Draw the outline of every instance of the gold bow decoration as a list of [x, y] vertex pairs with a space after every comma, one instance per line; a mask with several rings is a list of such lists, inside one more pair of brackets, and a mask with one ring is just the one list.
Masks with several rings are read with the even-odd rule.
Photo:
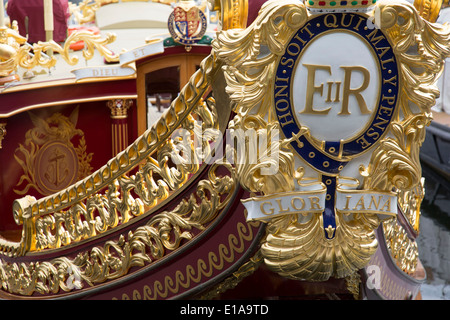
[[[431, 120], [430, 110], [439, 94], [435, 83], [442, 72], [445, 58], [450, 55], [450, 26], [431, 23], [422, 18], [412, 5], [405, 3], [381, 2], [365, 13], [354, 14], [353, 27], [365, 30], [364, 36], [374, 47], [379, 58], [392, 49], [377, 47], [382, 38], [391, 44], [398, 71], [397, 76], [382, 79], [398, 88], [398, 97], [389, 122], [373, 143], [362, 140], [358, 141], [369, 151], [369, 161], [361, 161], [360, 169], [356, 176], [347, 176], [340, 173], [346, 163], [359, 161], [358, 156], [333, 154], [324, 149], [323, 145], [316, 148], [320, 154], [342, 164], [337, 171], [330, 174], [315, 167], [312, 176], [307, 156], [299, 157], [295, 149], [305, 147], [305, 142], [318, 143], [307, 126], [302, 126], [297, 134], [280, 136], [280, 142], [268, 139], [276, 130], [282, 131], [288, 121], [277, 116], [274, 98], [278, 65], [289, 62], [286, 58], [287, 46], [303, 27], [312, 36], [313, 28], [324, 22], [337, 28], [336, 15], [323, 13], [324, 20], [319, 23], [302, 3], [287, 1], [267, 1], [262, 7], [256, 20], [247, 29], [233, 29], [220, 32], [213, 44], [213, 52], [224, 64], [223, 68], [227, 84], [226, 91], [230, 96], [235, 116], [228, 127], [243, 132], [250, 129], [267, 132], [267, 150], [276, 150], [277, 172], [266, 175], [260, 172], [273, 166], [274, 158], [262, 153], [257, 163], [238, 161], [238, 151], [234, 153], [238, 178], [241, 184], [255, 196], [244, 201], [250, 219], [259, 219], [267, 223], [267, 236], [261, 248], [264, 261], [271, 270], [289, 278], [324, 281], [331, 277], [345, 278], [367, 265], [378, 246], [375, 231], [382, 221], [396, 221], [397, 202], [402, 210], [413, 204], [420, 209], [420, 197], [405, 197], [421, 187], [421, 168], [418, 153], [425, 136], [425, 129]], [[313, 179], [321, 189], [332, 180], [337, 184], [333, 192], [342, 194], [341, 207], [334, 212], [335, 226], [325, 224], [325, 214], [317, 213], [319, 197], [309, 199], [311, 203], [308, 209], [308, 191], [302, 191], [302, 185]], [[342, 13], [342, 25], [349, 24], [351, 14]], [[358, 195], [359, 202], [350, 205], [351, 195]], [[250, 208], [255, 208], [260, 216], [255, 218]], [[387, 60], [382, 60], [380, 70], [385, 68]], [[247, 151], [252, 149], [251, 143], [246, 141]], [[285, 92], [298, 90], [287, 87]], [[335, 195], [323, 194], [327, 199]], [[280, 90], [279, 95], [286, 93]]]

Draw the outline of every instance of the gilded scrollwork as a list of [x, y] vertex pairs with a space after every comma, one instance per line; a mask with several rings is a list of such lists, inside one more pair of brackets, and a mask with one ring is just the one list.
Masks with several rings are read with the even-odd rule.
[[409, 275], [413, 275], [417, 268], [419, 256], [418, 246], [415, 240], [412, 239], [407, 233], [404, 227], [399, 224], [396, 219], [391, 219], [382, 223], [387, 246], [393, 259], [401, 270]]
[[258, 18], [246, 29], [233, 29], [219, 33], [217, 39], [212, 45], [216, 56], [225, 62], [224, 70], [227, 83], [226, 90], [234, 104], [234, 110], [243, 118], [249, 113], [267, 115], [269, 122], [275, 118], [270, 107], [271, 103], [265, 95], [270, 88], [270, 81], [275, 67], [274, 63], [282, 52], [291, 32], [296, 28], [300, 27], [307, 17], [306, 9], [293, 3], [289, 3], [282, 6], [275, 2], [267, 2]]
[[17, 69], [17, 62], [16, 57], [18, 53], [21, 49], [21, 46], [26, 43], [26, 38], [20, 35], [18, 31], [17, 22], [13, 22], [10, 28], [3, 26], [0, 27], [0, 76], [2, 77], [7, 76]]
[[1, 57], [0, 68], [0, 75], [6, 76], [20, 67], [30, 70], [38, 66], [49, 68], [54, 67], [58, 61], [55, 55], [49, 53], [58, 53], [63, 60], [70, 65], [75, 65], [79, 62], [79, 57], [71, 52], [70, 45], [81, 40], [85, 43], [85, 47], [82, 52], [84, 59], [89, 60], [93, 58], [96, 49], [108, 62], [115, 62], [119, 61], [119, 55], [108, 49], [106, 46], [116, 40], [116, 35], [109, 33], [104, 36], [85, 30], [81, 30], [70, 34], [67, 38], [63, 46], [51, 40], [47, 42], [38, 42], [32, 45], [26, 42], [26, 38], [20, 36], [17, 27], [17, 23], [13, 23], [12, 28], [2, 27], [0, 31], [0, 53]]
[[[208, 177], [198, 182], [196, 191], [185, 198], [171, 211], [165, 211], [157, 214], [150, 218], [146, 224], [138, 227], [133, 231], [120, 235], [118, 239], [108, 241], [102, 246], [96, 246], [89, 250], [79, 253], [75, 258], [59, 257], [49, 261], [25, 263], [13, 263], [0, 260], [0, 277], [3, 290], [11, 293], [29, 296], [36, 293], [43, 294], [48, 294], [60, 292], [67, 292], [91, 286], [126, 275], [130, 268], [146, 266], [166, 255], [168, 251], [174, 251], [183, 245], [183, 241], [190, 240], [194, 237], [193, 229], [204, 230], [217, 216], [233, 197], [236, 186], [234, 169], [229, 165], [213, 165], [208, 172]], [[53, 216], [48, 216], [40, 220], [49, 229], [54, 223]], [[93, 224], [105, 225], [106, 221], [96, 220], [91, 217]], [[228, 174], [217, 174], [218, 169], [226, 169]], [[73, 279], [78, 281], [74, 287]], [[94, 227], [89, 230], [95, 232]]]
[[[273, 85], [271, 81], [276, 62], [291, 34], [305, 22], [308, 16], [306, 9], [298, 4], [289, 2], [268, 2], [263, 7], [257, 20], [247, 30], [232, 30], [219, 34], [217, 42], [213, 45], [217, 52], [218, 57], [224, 59], [228, 66], [224, 68], [228, 86], [227, 91], [235, 104], [234, 109], [237, 115], [229, 127], [247, 129], [250, 122], [255, 129], [267, 128], [278, 129], [278, 123], [274, 122], [275, 116], [272, 110], [270, 96], [267, 95]], [[332, 274], [344, 278], [348, 273], [348, 269], [354, 270], [361, 269], [376, 249], [376, 241], [373, 233], [367, 236], [365, 229], [350, 225], [345, 229], [344, 224], [338, 229], [335, 242], [331, 242], [323, 238], [322, 221], [321, 215], [312, 214], [302, 218], [292, 215], [272, 219], [268, 226], [268, 237], [262, 245], [262, 253], [266, 264], [273, 270], [286, 277], [319, 280], [327, 280]], [[261, 157], [258, 164], [245, 163], [237, 166], [241, 184], [250, 191], [268, 194], [295, 190], [295, 180], [301, 181], [303, 170], [294, 168], [294, 156], [288, 146], [295, 137], [287, 140], [277, 141], [278, 146], [270, 145], [268, 149], [279, 149], [279, 171], [273, 175], [261, 176], [259, 171], [262, 167], [270, 165], [270, 157]], [[355, 243], [365, 248], [361, 257], [356, 254]], [[347, 241], [354, 245], [345, 245]], [[308, 134], [307, 129], [301, 134]], [[264, 119], [258, 115], [265, 115]], [[340, 252], [336, 258], [336, 252]]]
[[[191, 264], [184, 266], [177, 270], [174, 275], [168, 275], [161, 279], [143, 287], [142, 290], [135, 289], [130, 297], [128, 294], [122, 294], [122, 296], [113, 298], [115, 300], [121, 299], [124, 300], [154, 300], [166, 298], [172, 294], [177, 294], [183, 288], [187, 288], [195, 284], [201, 283], [206, 277], [211, 277], [216, 270], [223, 270], [225, 263], [233, 261], [237, 254], [243, 253], [245, 247], [243, 242], [252, 240], [255, 236], [252, 228], [257, 227], [260, 222], [254, 222], [246, 223], [238, 222], [236, 226], [236, 232], [232, 233], [217, 246], [217, 252], [210, 251], [205, 259], [201, 258]], [[224, 285], [217, 288], [219, 291], [229, 289], [228, 284], [232, 286], [238, 282], [244, 277], [255, 270], [255, 267], [259, 264], [258, 257], [256, 257], [245, 264], [229, 278], [225, 280]], [[204, 298], [213, 297], [220, 292], [214, 291]]]
[[[37, 200], [30, 196], [17, 200], [12, 207], [16, 223], [25, 225], [21, 242], [14, 244], [1, 239], [2, 253], [13, 256], [22, 255], [26, 252], [60, 247], [93, 237], [146, 212], [165, 199], [173, 192], [186, 183], [189, 177], [198, 171], [200, 163], [194, 155], [192, 159], [180, 156], [176, 164], [169, 161], [170, 157], [176, 158], [182, 150], [173, 148], [174, 141], [170, 138], [175, 129], [182, 128], [192, 133], [195, 121], [201, 121], [206, 128], [217, 129], [218, 125], [214, 99], [203, 100], [203, 96], [210, 85], [208, 78], [217, 71], [213, 56], [209, 56], [202, 62], [201, 67], [192, 77], [190, 81], [160, 120], [125, 150], [112, 159], [104, 166], [89, 176], [50, 196]], [[207, 141], [190, 141], [190, 150], [195, 156], [194, 145], [209, 145]]]
[[392, 130], [393, 138], [389, 137], [382, 141], [379, 147], [374, 151], [368, 168], [361, 168], [361, 175], [365, 177], [364, 187], [374, 189], [386, 191], [394, 189], [405, 192], [414, 188], [420, 183], [422, 175], [419, 155], [420, 147], [425, 137], [425, 129], [431, 119], [426, 115], [417, 115], [409, 118], [400, 123], [392, 123]]
[[423, 200], [425, 192], [424, 187], [424, 179], [423, 177], [417, 187], [412, 189], [405, 192], [399, 192], [398, 201], [399, 206], [407, 222], [411, 227], [414, 233], [417, 235], [420, 233], [420, 224], [421, 208], [421, 204]]
[[[345, 184], [347, 177], [306, 167], [306, 161], [294, 153], [294, 144], [303, 149], [302, 137], [312, 138], [307, 127], [289, 137], [273, 138], [283, 126], [277, 119], [273, 95], [277, 65], [294, 33], [312, 18], [305, 6], [297, 1], [267, 1], [262, 7], [258, 18], [246, 29], [232, 28], [218, 32], [213, 44], [213, 51], [160, 120], [126, 149], [93, 174], [54, 195], [38, 200], [28, 196], [16, 201], [13, 209], [16, 222], [23, 225], [23, 238], [19, 244], [0, 240], [2, 254], [15, 257], [33, 251], [58, 248], [95, 237], [148, 212], [186, 184], [188, 178], [198, 172], [203, 155], [196, 153], [196, 147], [211, 153], [212, 135], [201, 141], [195, 141], [199, 128], [196, 122], [201, 122], [201, 133], [218, 128], [218, 111], [213, 98], [204, 99], [212, 79], [219, 70], [223, 71], [234, 116], [228, 126], [244, 144], [245, 152], [240, 154], [236, 148], [227, 148], [227, 159], [233, 159], [233, 164], [222, 164], [230, 174], [226, 176], [216, 176], [217, 163], [210, 169], [208, 178], [197, 183], [197, 192], [182, 200], [174, 210], [151, 216], [147, 224], [100, 247], [81, 253], [73, 259], [59, 258], [48, 262], [20, 264], [1, 261], [0, 273], [4, 290], [25, 295], [73, 290], [67, 282], [71, 273], [82, 278], [76, 286], [93, 285], [123, 276], [134, 266], [143, 266], [163, 257], [168, 250], [174, 250], [193, 237], [192, 228], [202, 230], [228, 202], [237, 182], [255, 197], [274, 196], [299, 191], [312, 180], [304, 174], [306, 170], [316, 170], [317, 185], [326, 190], [325, 184], [337, 182], [333, 192], [350, 186]], [[420, 206], [421, 172], [419, 152], [438, 92], [436, 82], [443, 69], [443, 60], [450, 55], [450, 27], [426, 22], [410, 4], [381, 2], [359, 20], [372, 19], [391, 45], [399, 72], [387, 81], [399, 89], [398, 106], [383, 134], [370, 151], [370, 160], [357, 171], [358, 177], [352, 177], [352, 194], [359, 192], [360, 200], [352, 212], [334, 210], [335, 228], [325, 223], [325, 215], [312, 210], [320, 208], [317, 201], [311, 197], [311, 212], [291, 212], [267, 219], [267, 234], [261, 244], [260, 256], [242, 269], [244, 275], [262, 260], [273, 271], [287, 278], [326, 281], [331, 277], [346, 278], [353, 294], [357, 295], [359, 282], [356, 272], [367, 265], [378, 246], [375, 231], [381, 223], [392, 255], [405, 272], [412, 273], [417, 265], [417, 247], [412, 240], [403, 248], [409, 237], [394, 217], [386, 221], [373, 195], [370, 201], [377, 207], [377, 212], [368, 212], [364, 200], [368, 190], [388, 199], [383, 206], [390, 207], [390, 197], [396, 198], [401, 209], [410, 214], [409, 221], [418, 227], [418, 213]], [[252, 146], [245, 134], [252, 130], [257, 140], [265, 140], [266, 147], [255, 162], [248, 161], [247, 156]], [[176, 129], [184, 129], [191, 138], [186, 146], [171, 136]], [[352, 158], [333, 155], [328, 158], [348, 163]], [[302, 198], [291, 199], [292, 207], [299, 207]], [[277, 169], [269, 175], [263, 173], [275, 165]], [[376, 43], [375, 32], [365, 37]], [[384, 55], [391, 47], [379, 48]], [[185, 154], [193, 154], [187, 162]], [[352, 196], [347, 196], [347, 207]], [[230, 287], [236, 282], [231, 278]]]
[[388, 32], [391, 38], [397, 52], [402, 77], [401, 81], [403, 93], [401, 101], [401, 109], [405, 119], [415, 113], [429, 113], [439, 94], [436, 84], [437, 80], [443, 71], [444, 61], [450, 53], [448, 44], [449, 40], [449, 26], [439, 24], [431, 23], [421, 18], [419, 14], [412, 5], [402, 4], [391, 4], [381, 3], [378, 7], [380, 18], [380, 26]]
[[[422, 175], [419, 154], [420, 147], [425, 137], [425, 128], [431, 118], [426, 114], [411, 117], [401, 123], [393, 123], [392, 128], [394, 137], [385, 139], [372, 155], [371, 164], [368, 168], [361, 168], [361, 173], [365, 178], [365, 187], [384, 190], [396, 190], [399, 199], [398, 203], [400, 208], [410, 223], [418, 228], [420, 212], [420, 204], [423, 198], [418, 191], [422, 188]], [[403, 271], [410, 274], [414, 272], [417, 266], [418, 250], [416, 242], [408, 237], [404, 228], [397, 222], [397, 218], [392, 218], [382, 223], [385, 238], [392, 257]], [[371, 219], [378, 219], [374, 215]]]
[[[32, 69], [38, 65], [43, 67], [50, 68], [55, 66], [58, 60], [57, 60], [55, 55], [48, 56], [45, 52], [52, 52], [57, 53], [70, 65], [76, 65], [80, 59], [77, 55], [71, 54], [70, 45], [81, 40], [85, 43], [85, 49], [81, 52], [84, 59], [89, 60], [93, 58], [96, 49], [106, 60], [110, 62], [119, 60], [119, 55], [109, 50], [106, 46], [116, 40], [116, 35], [109, 33], [103, 38], [102, 35], [96, 34], [87, 30], [80, 30], [69, 35], [63, 46], [60, 45], [52, 40], [45, 42], [40, 41], [32, 45], [34, 46], [26, 44], [21, 47], [17, 55], [17, 61], [19, 66], [28, 69]], [[28, 54], [33, 49], [33, 55]]]
[[[226, 91], [230, 96], [234, 110], [237, 114], [229, 124], [229, 128], [243, 134], [249, 130], [255, 130], [259, 141], [265, 135], [266, 145], [256, 164], [244, 159], [235, 159], [241, 183], [247, 190], [257, 193], [261, 192], [266, 193], [288, 191], [293, 190], [295, 170], [293, 153], [286, 146], [291, 142], [278, 139], [279, 124], [273, 121], [275, 117], [271, 108], [271, 101], [267, 94], [271, 86], [271, 80], [277, 55], [281, 53], [289, 35], [288, 31], [300, 26], [303, 20], [307, 16], [306, 9], [293, 3], [281, 7], [277, 2], [268, 2], [257, 19], [249, 28], [241, 30], [229, 30], [218, 34], [217, 41], [213, 42], [214, 53], [225, 62], [224, 71], [227, 84]], [[261, 170], [271, 168], [275, 159], [279, 169], [272, 174], [261, 175]], [[248, 153], [234, 153], [230, 158], [245, 156]], [[248, 152], [250, 146], [247, 142], [246, 147]], [[280, 19], [285, 16], [285, 20]]]
[[[432, 1], [415, 1], [416, 12], [412, 6], [405, 5], [385, 4], [379, 6], [381, 26], [386, 25], [398, 52], [402, 74], [401, 80], [403, 93], [400, 103], [402, 113], [398, 117], [399, 121], [392, 125], [393, 138], [387, 138], [373, 155], [379, 159], [371, 159], [374, 166], [371, 170], [372, 177], [377, 177], [378, 183], [368, 176], [365, 182], [375, 184], [384, 189], [394, 188], [398, 194], [398, 201], [399, 207], [407, 222], [415, 233], [419, 234], [420, 207], [423, 197], [423, 185], [421, 167], [419, 157], [420, 147], [425, 139], [426, 129], [432, 119], [431, 108], [439, 94], [436, 84], [437, 79], [442, 73], [445, 59], [450, 53], [448, 44], [450, 39], [449, 25], [432, 24], [437, 16], [439, 4]], [[396, 219], [392, 218], [382, 223], [385, 238], [392, 257], [400, 269], [409, 274], [413, 274], [416, 269], [418, 260], [418, 250], [416, 242], [408, 235], [404, 227]], [[381, 169], [381, 172], [374, 172]]]

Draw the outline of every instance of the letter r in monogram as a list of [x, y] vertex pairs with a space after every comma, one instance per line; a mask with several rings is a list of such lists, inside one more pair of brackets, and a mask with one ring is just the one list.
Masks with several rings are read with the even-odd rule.
[[[350, 115], [349, 106], [349, 98], [352, 94], [356, 100], [361, 113], [362, 114], [370, 114], [371, 112], [367, 106], [362, 93], [369, 85], [370, 81], [370, 73], [366, 68], [359, 66], [342, 66], [340, 67], [344, 72], [344, 79], [342, 89], [342, 102], [341, 109], [338, 115]], [[317, 92], [320, 96], [324, 96], [324, 83], [316, 85], [315, 81], [316, 77], [316, 72], [320, 70], [328, 73], [332, 76], [331, 66], [316, 65], [308, 64], [302, 64], [307, 70], [307, 74], [306, 97], [304, 110], [300, 112], [302, 114], [327, 115], [332, 107], [320, 110], [315, 109], [314, 100], [314, 96]], [[336, 102], [340, 102], [341, 94], [341, 81], [327, 81], [327, 91], [325, 103]], [[360, 86], [352, 89], [352, 76], [355, 72], [359, 72], [362, 77], [362, 82]], [[333, 88], [334, 86], [334, 94], [332, 94]]]

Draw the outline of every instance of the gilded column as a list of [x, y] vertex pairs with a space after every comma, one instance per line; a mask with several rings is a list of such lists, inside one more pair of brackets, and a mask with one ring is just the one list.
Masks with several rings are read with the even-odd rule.
[[127, 111], [133, 104], [132, 100], [124, 99], [116, 99], [110, 100], [107, 104], [111, 111], [112, 127], [112, 154], [113, 156], [117, 155], [120, 151], [124, 150], [128, 145], [128, 134]]

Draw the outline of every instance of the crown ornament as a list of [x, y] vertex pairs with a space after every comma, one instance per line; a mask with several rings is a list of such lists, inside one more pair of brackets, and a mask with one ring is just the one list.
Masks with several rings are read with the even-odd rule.
[[370, 10], [375, 4], [378, 0], [305, 0], [305, 5], [309, 11], [313, 13], [336, 12], [366, 12]]

